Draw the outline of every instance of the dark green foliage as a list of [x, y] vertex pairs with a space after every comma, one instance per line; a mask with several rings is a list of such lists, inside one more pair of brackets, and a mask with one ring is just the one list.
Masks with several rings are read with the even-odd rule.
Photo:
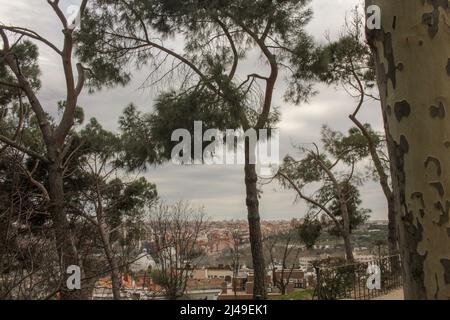
[[[40, 228], [50, 220], [46, 212], [45, 202], [36, 187], [30, 183], [25, 171], [34, 171], [39, 181], [46, 175], [45, 166], [33, 159], [28, 158], [18, 151], [0, 142], [0, 213], [10, 212], [8, 215], [0, 214], [0, 224], [4, 226], [4, 231], [10, 230], [12, 221], [27, 221], [31, 232], [39, 232]], [[44, 144], [41, 138], [38, 122], [31, 109], [22, 90], [13, 86], [17, 85], [15, 77], [5, 63], [2, 56], [0, 56], [0, 135], [16, 140], [30, 149], [40, 153], [44, 150]], [[37, 91], [41, 87], [40, 74], [41, 74], [38, 63], [38, 47], [30, 41], [19, 41], [12, 47], [11, 52], [16, 56], [21, 72], [28, 78], [33, 89]], [[7, 246], [18, 241], [14, 230], [7, 238], [5, 233], [0, 236], [5, 242], [0, 245]]]
[[[291, 156], [286, 156], [280, 170], [283, 175], [279, 175], [279, 180], [283, 187], [300, 191], [299, 197], [307, 201], [310, 211], [306, 222], [317, 222], [317, 215], [322, 215], [330, 233], [336, 236], [343, 236], [339, 230], [343, 225], [339, 192], [343, 194], [349, 215], [350, 232], [369, 218], [370, 210], [361, 207], [360, 193], [358, 189], [363, 181], [356, 172], [356, 167], [359, 162], [369, 156], [367, 141], [357, 128], [350, 128], [348, 136], [324, 126], [321, 133], [324, 152], [320, 152], [316, 144], [312, 150], [305, 147], [299, 147], [300, 151], [305, 154], [301, 159], [297, 160]], [[312, 183], [320, 184], [315, 193], [311, 196], [305, 195], [303, 189]], [[381, 144], [380, 138], [368, 127], [369, 132], [373, 135], [374, 143]], [[313, 225], [312, 233], [320, 235], [320, 230], [314, 230], [318, 225]], [[338, 165], [344, 168], [346, 172], [339, 172], [337, 168]], [[307, 235], [308, 226], [307, 224], [304, 231]]]
[[112, 180], [104, 186], [103, 196], [105, 197], [104, 201], [109, 205], [105, 209], [109, 219], [109, 224], [112, 229], [116, 228], [126, 221], [132, 222], [133, 220], [138, 221], [144, 215], [146, 210], [154, 203], [157, 198], [156, 186], [150, 183], [144, 178], [140, 178], [129, 183], [125, 183], [119, 179]]
[[[40, 134], [35, 130], [39, 130], [36, 120], [32, 113], [22, 90], [13, 86], [17, 85], [16, 78], [4, 62], [3, 57], [0, 56], [0, 134], [9, 137], [14, 137], [21, 119], [25, 121], [25, 125], [30, 128], [22, 135], [22, 139], [32, 147], [38, 147], [36, 142]], [[33, 89], [38, 91], [41, 85], [40, 76], [41, 72], [38, 63], [38, 57], [39, 53], [36, 45], [29, 41], [20, 41], [12, 48], [12, 52], [18, 59], [21, 72], [28, 78]], [[38, 148], [32, 150], [40, 150]]]
[[[11, 53], [16, 56], [17, 60], [20, 61], [19, 66], [22, 73], [30, 82], [32, 89], [39, 90], [41, 86], [41, 82], [39, 78], [41, 72], [37, 62], [39, 54], [37, 45], [27, 40], [18, 42], [11, 50]], [[23, 95], [19, 89], [8, 85], [17, 85], [16, 79], [5, 63], [2, 56], [0, 56], [0, 120], [3, 108], [14, 100], [16, 100], [19, 95]]]
[[[346, 135], [340, 132], [333, 130], [327, 126], [323, 126], [322, 131], [322, 136], [321, 140], [326, 151], [335, 158], [340, 158], [345, 164], [349, 165], [362, 159], [367, 159], [371, 161], [371, 164], [366, 167], [367, 175], [375, 180], [379, 180], [379, 175], [376, 168], [373, 164], [373, 159], [370, 153], [367, 136], [366, 138], [358, 127], [351, 127]], [[363, 125], [380, 159], [381, 163], [384, 168], [385, 172], [389, 172], [389, 161], [386, 152], [386, 141], [383, 134], [375, 132], [372, 128], [371, 125], [367, 123]]]
[[[345, 198], [349, 215], [350, 228], [350, 232], [355, 229], [360, 225], [366, 222], [370, 216], [371, 209], [360, 208], [362, 201], [360, 198], [360, 193], [357, 187], [346, 181], [341, 182], [341, 189], [345, 196]], [[328, 208], [334, 216], [341, 220], [342, 216], [340, 206], [335, 189], [330, 185], [326, 185], [319, 190], [319, 199], [321, 203], [329, 203]], [[328, 231], [333, 235], [338, 237], [342, 235], [335, 225], [335, 224], [330, 221]]]
[[[375, 260], [368, 262], [360, 262], [349, 264], [344, 260], [339, 258], [331, 258], [313, 262], [319, 281], [316, 285], [314, 296], [321, 300], [358, 299], [365, 300], [386, 294], [393, 289], [403, 286], [401, 280], [400, 256], [393, 256]], [[380, 289], [375, 289], [371, 290], [367, 288], [367, 282], [370, 274], [367, 272], [370, 265], [375, 265], [379, 267], [381, 278]]]
[[290, 57], [289, 62], [292, 67], [292, 75], [289, 79], [287, 92], [285, 94], [285, 100], [292, 101], [297, 104], [305, 100], [307, 101], [310, 96], [316, 93], [313, 88], [313, 84], [310, 80], [320, 80], [320, 76], [328, 70], [328, 55], [322, 48], [315, 45], [312, 38], [302, 31], [299, 32]]
[[314, 264], [316, 271], [319, 270], [319, 282], [316, 287], [316, 294], [319, 300], [336, 300], [347, 296], [347, 292], [354, 288], [355, 274], [365, 274], [366, 269], [364, 265], [347, 265], [345, 259], [336, 258], [330, 259], [332, 258], [315, 262]]
[[230, 44], [210, 39], [223, 32], [220, 23], [226, 24], [233, 33], [233, 39], [238, 49], [241, 58], [245, 57], [247, 49], [255, 46], [254, 39], [250, 38], [249, 31], [261, 35], [270, 20], [271, 26], [267, 33], [279, 48], [274, 50], [279, 61], [286, 61], [298, 67], [292, 80], [292, 84], [298, 82], [296, 87], [303, 90], [294, 94], [310, 93], [310, 86], [301, 89], [300, 83], [311, 78], [309, 69], [315, 60], [307, 56], [314, 53], [314, 46], [310, 37], [303, 31], [303, 27], [308, 23], [312, 15], [311, 9], [304, 9], [310, 0], [271, 1], [267, 0], [251, 1], [238, 0], [222, 1], [209, 1], [197, 0], [185, 1], [139, 0], [123, 1], [106, 0], [94, 2], [83, 20], [82, 28], [77, 34], [78, 47], [77, 52], [82, 61], [90, 65], [92, 85], [97, 88], [103, 85], [109, 86], [116, 83], [123, 84], [128, 81], [132, 70], [125, 68], [133, 61], [135, 66], [152, 65], [158, 58], [158, 47], [153, 44], [162, 45], [157, 39], [166, 40], [180, 34], [185, 40], [185, 48], [186, 54], [181, 56], [188, 58], [204, 76], [201, 80], [220, 87], [222, 81], [228, 78], [224, 71], [233, 63], [233, 53]]
[[[340, 132], [331, 130], [328, 126], [323, 126], [321, 134], [321, 140], [327, 152], [329, 152], [333, 157], [342, 159], [346, 164], [350, 164], [361, 159], [366, 158], [370, 156], [367, 139], [363, 135], [359, 129], [355, 127], [350, 128], [347, 135], [345, 135]], [[366, 124], [365, 126], [370, 135], [374, 145], [381, 146], [382, 143], [380, 138], [371, 128], [369, 124]]]
[[[74, 107], [82, 82], [78, 83], [76, 90], [68, 84], [68, 101], [58, 101], [59, 117], [64, 113], [58, 131], [56, 122], [51, 116], [40, 111], [40, 103], [34, 96], [41, 87], [37, 46], [19, 37], [6, 54], [14, 56], [14, 65], [5, 66], [5, 56], [0, 55], [0, 133], [3, 137], [0, 147], [0, 274], [5, 274], [0, 283], [0, 298], [43, 298], [56, 293], [55, 288], [61, 289], [61, 283], [57, 281], [67, 261], [63, 256], [73, 249], [78, 257], [71, 261], [81, 259], [84, 275], [92, 280], [106, 272], [103, 266], [107, 259], [98, 254], [107, 241], [100, 241], [99, 225], [106, 221], [100, 213], [106, 213], [106, 220], [111, 228], [103, 227], [111, 236], [111, 245], [122, 244], [128, 248], [137, 248], [135, 240], [141, 236], [143, 216], [157, 198], [156, 186], [144, 179], [120, 179], [121, 173], [118, 166], [122, 144], [120, 137], [103, 129], [96, 119], [92, 119], [84, 129], [79, 129], [85, 120], [82, 107], [76, 106], [74, 118], [69, 111]], [[127, 82], [126, 75], [111, 78], [110, 64], [99, 62], [89, 70], [84, 69], [88, 75], [100, 74], [101, 86]], [[70, 31], [64, 30], [65, 36], [64, 55], [70, 52]], [[34, 32], [17, 27], [24, 35], [34, 37]], [[100, 87], [100, 82], [89, 76], [94, 87]], [[25, 78], [28, 84], [19, 86], [16, 82]], [[67, 80], [71, 78], [71, 70], [65, 69]], [[21, 76], [12, 75], [17, 68]], [[122, 264], [129, 263], [129, 256]], [[13, 285], [13, 291], [9, 290], [8, 285]], [[96, 266], [92, 277], [92, 265]], [[43, 105], [45, 111], [49, 106]]]
[[202, 121], [204, 131], [213, 128], [224, 130], [228, 128], [233, 129], [239, 127], [239, 120], [232, 114], [232, 110], [228, 110], [216, 101], [211, 101], [211, 97], [201, 92], [195, 92], [189, 95], [178, 96], [173, 92], [161, 95], [155, 106], [155, 112], [152, 117], [152, 133], [156, 141], [160, 141], [163, 145], [163, 152], [165, 159], [170, 159], [172, 148], [179, 142], [171, 142], [170, 139], [173, 131], [180, 128], [187, 129], [193, 137], [194, 131], [194, 121]]
[[83, 142], [82, 154], [84, 153], [88, 155], [93, 154], [98, 157], [104, 161], [114, 159], [120, 151], [120, 139], [116, 135], [111, 132], [104, 130], [100, 123], [93, 117], [88, 124], [80, 132], [80, 138]]
[[[370, 48], [366, 42], [364, 32], [364, 26], [365, 24], [364, 17], [360, 12], [357, 6], [351, 13], [350, 17], [346, 18], [345, 29], [336, 41], [331, 42], [326, 46], [322, 48], [322, 68], [317, 73], [319, 80], [329, 84], [342, 84], [352, 90], [362, 85], [364, 90], [373, 89], [375, 86], [375, 70], [373, 57]], [[356, 77], [360, 80], [361, 84], [357, 82]]]
[[204, 131], [210, 128], [216, 128], [223, 131], [227, 128], [233, 129], [238, 127], [238, 120], [233, 120], [232, 110], [223, 107], [215, 100], [211, 101], [211, 97], [204, 92], [194, 92], [188, 95], [178, 95], [174, 92], [167, 93], [160, 96], [156, 104], [154, 113], [150, 114], [145, 114], [138, 111], [135, 106], [131, 105], [126, 108], [120, 120], [121, 136], [123, 142], [124, 154], [123, 162], [129, 168], [134, 169], [145, 168], [147, 163], [158, 163], [170, 159], [172, 149], [178, 142], [171, 141], [172, 133], [177, 129], [187, 129], [193, 136], [194, 132], [194, 121], [202, 121]]
[[300, 238], [300, 239], [305, 245], [307, 249], [312, 249], [315, 244], [319, 237], [320, 237], [322, 229], [322, 223], [319, 221], [306, 217], [302, 224], [298, 226], [298, 234]]
[[[108, 217], [111, 228], [113, 229], [117, 227], [123, 222], [128, 220], [131, 221], [142, 216], [149, 207], [151, 207], [157, 198], [156, 186], [142, 177], [129, 181], [124, 181], [118, 177], [118, 170], [122, 162], [120, 159], [122, 151], [123, 144], [119, 136], [103, 129], [96, 119], [91, 119], [89, 123], [80, 133], [80, 138], [83, 142], [83, 146], [79, 151], [80, 166], [87, 168], [80, 171], [80, 177], [88, 181], [88, 189], [84, 193], [94, 193], [98, 192], [97, 187], [101, 190], [103, 206]], [[115, 173], [115, 178], [112, 178], [111, 172]]]
[[138, 110], [134, 105], [129, 105], [124, 111], [119, 121], [121, 132], [121, 141], [124, 151], [120, 160], [122, 165], [123, 166], [130, 169], [145, 169], [148, 163], [160, 163], [162, 158], [161, 151], [163, 147], [153, 138], [152, 127], [152, 116], [149, 114], [144, 114]]
[[[315, 159], [313, 155], [307, 154], [303, 159], [297, 160], [289, 155], [284, 158], [283, 162], [282, 169], [292, 180], [297, 181], [298, 185], [300, 186], [325, 179], [325, 174], [321, 168], [317, 164]], [[280, 181], [282, 185], [288, 188], [292, 187], [286, 180], [282, 179]], [[324, 155], [320, 155], [321, 160], [328, 164], [330, 164]]]

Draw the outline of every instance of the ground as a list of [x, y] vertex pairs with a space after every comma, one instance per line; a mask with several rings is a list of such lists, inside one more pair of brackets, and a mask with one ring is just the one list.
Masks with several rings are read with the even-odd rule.
[[375, 298], [372, 300], [404, 300], [404, 297], [403, 288], [399, 288], [401, 289], [394, 290], [388, 294], [386, 295]]
[[[269, 298], [272, 300], [311, 300], [312, 298], [313, 290], [309, 289], [303, 289], [301, 290], [297, 290], [290, 294], [282, 296], [273, 296]], [[394, 290], [387, 294], [379, 297], [374, 298], [371, 300], [404, 300], [403, 288], [399, 288], [399, 289]]]
[[313, 289], [301, 289], [301, 290], [297, 290], [289, 294], [281, 296], [278, 296], [270, 297], [271, 300], [312, 300]]

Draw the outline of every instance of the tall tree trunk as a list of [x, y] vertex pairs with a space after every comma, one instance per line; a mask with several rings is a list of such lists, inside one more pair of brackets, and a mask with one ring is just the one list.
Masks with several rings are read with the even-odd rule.
[[266, 286], [266, 278], [265, 263], [263, 253], [262, 239], [259, 210], [259, 204], [257, 186], [257, 179], [256, 168], [254, 164], [249, 164], [248, 149], [246, 146], [246, 155], [245, 174], [246, 196], [246, 202], [248, 213], [248, 218], [253, 267], [254, 271], [254, 282], [253, 295], [255, 299], [267, 299]]
[[353, 250], [351, 242], [350, 229], [350, 218], [347, 204], [347, 200], [345, 196], [344, 192], [341, 186], [335, 176], [323, 161], [319, 158], [317, 153], [316, 160], [319, 165], [325, 172], [329, 178], [332, 182], [336, 192], [338, 196], [338, 199], [342, 216], [342, 226], [341, 230], [344, 243], [345, 253], [347, 261], [352, 262], [354, 261]]
[[82, 299], [82, 290], [69, 290], [67, 287], [67, 280], [70, 275], [67, 274], [67, 268], [72, 265], [80, 266], [79, 260], [75, 249], [74, 250], [72, 241], [70, 235], [70, 231], [68, 221], [65, 212], [65, 204], [63, 180], [63, 174], [56, 156], [52, 156], [55, 154], [54, 150], [50, 150], [49, 155], [52, 162], [48, 167], [49, 181], [50, 210], [54, 226], [58, 256], [60, 261], [61, 283], [60, 291], [62, 300], [75, 300]]
[[106, 258], [108, 261], [109, 267], [111, 271], [111, 282], [114, 300], [121, 300], [120, 291], [121, 284], [120, 275], [120, 270], [118, 261], [111, 244], [111, 239], [110, 234], [109, 227], [106, 221], [105, 213], [104, 213], [103, 209], [99, 209], [98, 216], [97, 215], [98, 222], [98, 226], [102, 240], [103, 244], [103, 249], [105, 252]]
[[342, 228], [344, 243], [346, 258], [347, 262], [352, 262], [354, 261], [353, 250], [351, 241], [350, 228], [350, 221], [348, 209], [346, 200], [345, 196], [344, 196], [341, 188], [339, 187], [337, 191], [338, 191], [341, 210], [342, 214], [343, 228]]
[[426, 0], [366, 0], [366, 5], [377, 5], [381, 8], [382, 30], [367, 30], [368, 41], [374, 51], [376, 63], [378, 83], [387, 117], [387, 135], [395, 145], [391, 159], [394, 174], [392, 178], [399, 235], [399, 242], [403, 265], [405, 299], [448, 299], [450, 295], [450, 225], [449, 221], [450, 201], [450, 177], [449, 172], [450, 124], [447, 120], [447, 113], [450, 103], [450, 33], [448, 23], [450, 10], [448, 1]]
[[110, 234], [109, 227], [107, 224], [103, 210], [99, 210], [98, 217], [98, 226], [103, 244], [104, 250], [111, 272], [112, 291], [114, 300], [121, 300], [121, 281], [119, 264], [116, 256], [113, 250], [110, 239]]
[[353, 262], [354, 260], [353, 252], [352, 248], [351, 237], [349, 233], [345, 232], [343, 235], [344, 244], [346, 259], [349, 262]]
[[281, 287], [281, 295], [285, 295], [286, 293], [286, 285], [282, 284]]

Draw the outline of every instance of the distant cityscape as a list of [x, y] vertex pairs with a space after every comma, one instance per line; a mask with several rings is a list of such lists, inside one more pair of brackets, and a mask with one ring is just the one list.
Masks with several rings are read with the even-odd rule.
[[[253, 290], [253, 272], [251, 258], [248, 225], [245, 220], [221, 220], [219, 221], [209, 221], [204, 229], [198, 236], [197, 244], [204, 254], [195, 263], [189, 271], [189, 276], [187, 281], [185, 297], [189, 299], [210, 299], [214, 300], [241, 299], [251, 299]], [[309, 250], [301, 242], [292, 244], [299, 252], [295, 259], [290, 261], [288, 268], [282, 268], [283, 261], [273, 261], [267, 265], [267, 282], [269, 295], [275, 299], [282, 296], [276, 282], [280, 279], [287, 282], [284, 294], [304, 293], [308, 299], [316, 285], [316, 276], [313, 266], [313, 262], [332, 258], [344, 258], [343, 243], [338, 237], [330, 236], [325, 232], [320, 237], [315, 245]], [[159, 267], [152, 255], [152, 244], [142, 239], [140, 248], [143, 252], [130, 267], [130, 274], [122, 274], [122, 285], [123, 295], [132, 299], [164, 299], [163, 289], [152, 278], [152, 270]], [[353, 233], [355, 261], [361, 263], [367, 263], [387, 254], [387, 248], [379, 241], [386, 238], [388, 221], [382, 220], [371, 220], [360, 226]], [[265, 220], [260, 223], [265, 239], [279, 235], [293, 230], [303, 223], [303, 219], [294, 219], [290, 220]], [[110, 277], [106, 276], [96, 282], [93, 299], [111, 299], [112, 295]], [[236, 234], [239, 239], [239, 260], [237, 264], [233, 259], [233, 253], [236, 249]]]

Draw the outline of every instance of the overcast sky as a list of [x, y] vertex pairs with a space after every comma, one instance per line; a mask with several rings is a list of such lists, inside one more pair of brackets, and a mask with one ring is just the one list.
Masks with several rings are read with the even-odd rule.
[[[185, 167], [170, 165], [149, 169], [144, 175], [157, 185], [161, 198], [169, 202], [180, 200], [190, 200], [197, 205], [204, 205], [209, 215], [216, 219], [246, 218], [245, 194], [243, 166], [207, 166]], [[292, 144], [318, 142], [321, 127], [324, 123], [337, 130], [346, 131], [352, 124], [348, 117], [355, 103], [342, 89], [317, 85], [318, 94], [307, 104], [296, 106], [283, 102], [282, 97], [284, 86], [281, 80], [277, 86], [274, 104], [281, 107], [282, 119], [279, 125], [281, 137], [281, 158], [287, 153], [292, 151]], [[124, 107], [133, 102], [143, 111], [150, 112], [158, 93], [157, 89], [138, 90], [148, 71], [144, 69], [134, 74], [134, 81], [126, 87], [98, 92], [93, 95], [83, 94], [78, 103], [85, 108], [86, 118], [95, 117], [108, 129], [116, 131], [118, 119]], [[61, 44], [61, 28], [46, 0], [0, 0], [0, 19], [2, 23], [18, 25], [34, 29], [54, 42]], [[341, 29], [346, 13], [358, 4], [360, 0], [312, 0], [314, 18], [307, 28], [317, 40], [323, 42], [326, 33], [330, 34], [333, 39]], [[300, 218], [305, 214], [306, 206], [302, 202], [294, 203], [295, 195], [292, 191], [282, 190], [276, 183], [264, 186], [260, 207], [262, 219], [281, 219]], [[40, 61], [43, 84], [39, 97], [49, 112], [54, 112], [57, 101], [62, 100], [65, 92], [59, 59], [49, 49], [40, 46]], [[367, 182], [362, 189], [363, 206], [372, 210], [372, 219], [387, 219], [386, 201], [378, 184], [373, 182]], [[378, 104], [365, 104], [360, 116], [361, 120], [371, 123], [376, 130], [382, 130], [381, 118]], [[262, 68], [261, 63], [256, 55], [254, 61], [249, 61], [243, 69]], [[77, 0], [61, 1], [61, 6], [65, 9], [71, 4], [78, 4]]]

